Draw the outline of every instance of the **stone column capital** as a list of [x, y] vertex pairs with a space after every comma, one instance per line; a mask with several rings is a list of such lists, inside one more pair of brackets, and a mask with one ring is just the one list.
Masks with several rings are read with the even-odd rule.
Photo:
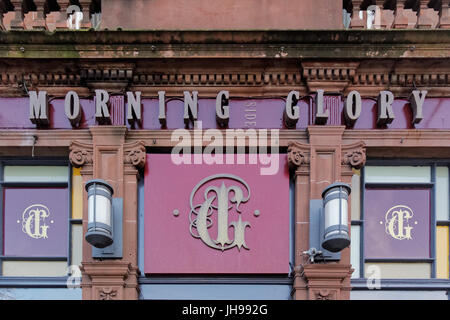
[[133, 165], [137, 169], [141, 169], [145, 167], [146, 157], [146, 152], [145, 143], [142, 141], [134, 141], [136, 142], [126, 143], [124, 145], [124, 163], [126, 164]]
[[70, 152], [69, 159], [72, 165], [77, 168], [82, 167], [85, 165], [93, 165], [93, 144], [77, 141], [72, 141], [69, 148]]
[[348, 145], [342, 145], [342, 160], [341, 164], [349, 166], [355, 169], [361, 169], [365, 165], [366, 159], [366, 148], [364, 142], [361, 141], [356, 143]]
[[310, 162], [310, 148], [309, 144], [306, 144], [294, 141], [289, 141], [288, 144], [288, 163], [290, 167], [296, 169], [303, 165], [308, 165]]

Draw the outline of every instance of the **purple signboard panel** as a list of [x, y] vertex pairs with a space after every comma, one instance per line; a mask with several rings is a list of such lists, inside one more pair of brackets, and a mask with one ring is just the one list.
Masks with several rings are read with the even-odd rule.
[[[450, 99], [440, 98], [426, 98], [423, 108], [423, 119], [420, 123], [412, 124], [412, 119], [413, 117], [410, 104], [407, 99], [396, 99], [393, 104], [393, 110], [395, 117], [391, 124], [387, 124], [384, 128], [391, 129], [450, 129]], [[361, 115], [354, 125], [353, 129], [374, 129], [381, 128], [376, 125], [377, 120], [377, 105], [376, 101], [368, 99], [362, 99], [362, 110]]]
[[414, 188], [367, 188], [365, 193], [364, 232], [364, 242], [365, 258], [370, 259], [417, 259], [430, 258], [430, 189]]
[[[285, 107], [285, 103], [284, 99], [230, 99], [229, 107], [230, 109], [230, 116], [228, 128], [232, 129], [237, 128], [247, 129], [249, 128], [260, 129], [264, 128], [271, 129], [284, 128], [283, 119], [283, 115]], [[137, 129], [146, 129], [157, 130], [162, 128], [158, 118], [159, 107], [159, 103], [158, 99], [142, 99], [142, 125], [134, 127]], [[185, 128], [183, 116], [184, 114], [184, 100], [178, 99], [166, 99], [166, 129], [174, 129]], [[198, 106], [198, 121], [202, 121], [202, 129], [218, 128], [216, 121], [215, 99], [199, 99]], [[309, 112], [309, 98], [298, 102], [300, 117], [296, 127], [298, 129], [303, 129], [308, 126]], [[193, 129], [193, 125], [191, 121], [188, 128]]]
[[[37, 127], [29, 120], [30, 114], [29, 98], [0, 98], [0, 128], [23, 129], [32, 129]], [[48, 128], [53, 129], [72, 129], [72, 126], [65, 113], [64, 98], [49, 99], [49, 124]], [[95, 107], [93, 99], [80, 99], [80, 106], [82, 110], [82, 117], [78, 128], [83, 129], [95, 124]]]
[[68, 241], [68, 192], [67, 188], [12, 188], [4, 188], [4, 255], [14, 257], [63, 257], [67, 256]]
[[[377, 126], [377, 104], [375, 99], [363, 98], [362, 103], [362, 113], [354, 125], [347, 129], [450, 129], [450, 98], [426, 98], [423, 107], [423, 119], [420, 123], [412, 124], [412, 112], [409, 100], [402, 98], [395, 99], [392, 107], [396, 118], [391, 123], [384, 126]], [[281, 129], [286, 129], [283, 120], [286, 97], [280, 97], [244, 99], [231, 96], [229, 100], [230, 115], [228, 128]], [[162, 127], [158, 119], [159, 103], [158, 98], [142, 98], [142, 119], [141, 124], [133, 126], [127, 125], [130, 129], [149, 129], [156, 130], [186, 128], [183, 117], [184, 111], [184, 99], [167, 97], [166, 102], [166, 127]], [[0, 98], [0, 128], [32, 129], [37, 127], [29, 120], [29, 98]], [[64, 98], [54, 98], [49, 100], [49, 129], [71, 129], [72, 126], [65, 113], [64, 106]], [[216, 122], [215, 98], [203, 99], [198, 99], [198, 120], [202, 122], [202, 129], [219, 128]], [[339, 96], [326, 96], [324, 98], [324, 108], [329, 111], [329, 118], [326, 125], [345, 125], [343, 114], [344, 100]], [[303, 98], [298, 102], [300, 117], [295, 129], [303, 129], [314, 123], [314, 114], [316, 107], [313, 96]], [[80, 102], [82, 113], [80, 125], [76, 127], [83, 129], [96, 124], [95, 117], [95, 104], [93, 98], [81, 98]], [[124, 122], [128, 104], [124, 102], [123, 96], [111, 96], [110, 105], [110, 110], [113, 124], [120, 124]], [[189, 123], [189, 128], [193, 129], [193, 124]]]

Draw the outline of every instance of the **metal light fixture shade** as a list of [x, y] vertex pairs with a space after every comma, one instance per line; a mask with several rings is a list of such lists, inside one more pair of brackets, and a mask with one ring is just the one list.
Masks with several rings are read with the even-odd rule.
[[350, 245], [350, 241], [348, 223], [348, 199], [351, 192], [351, 188], [349, 185], [342, 183], [333, 183], [322, 191], [324, 222], [324, 235], [322, 245], [322, 247], [331, 252], [339, 252]]
[[86, 241], [95, 247], [100, 248], [105, 248], [113, 243], [112, 225], [113, 221], [112, 202], [113, 189], [106, 181], [99, 179], [87, 181], [85, 188], [88, 193], [88, 228], [85, 237]]

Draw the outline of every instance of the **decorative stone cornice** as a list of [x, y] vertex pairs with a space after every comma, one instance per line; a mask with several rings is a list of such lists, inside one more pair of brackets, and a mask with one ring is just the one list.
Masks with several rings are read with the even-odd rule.
[[80, 142], [78, 141], [72, 141], [72, 142], [69, 148], [70, 150], [69, 159], [71, 163], [73, 166], [78, 168], [88, 164], [93, 164], [93, 144]]
[[295, 141], [291, 141], [289, 142], [288, 143], [288, 162], [290, 167], [296, 169], [301, 166], [310, 163], [310, 148], [309, 144], [306, 144]]
[[317, 61], [313, 62], [302, 62], [303, 72], [303, 76], [307, 84], [309, 91], [312, 92], [322, 89], [326, 91], [336, 92], [340, 92], [352, 82], [356, 74], [356, 71], [359, 65], [359, 62], [340, 62]]
[[427, 70], [421, 69], [416, 73], [404, 71], [405, 72], [393, 72], [386, 69], [386, 72], [372, 71], [362, 71], [355, 76], [352, 83], [355, 85], [412, 85], [413, 83], [418, 86], [444, 85], [449, 83], [450, 79], [449, 78], [448, 70]]
[[146, 152], [145, 143], [142, 141], [134, 141], [136, 142], [125, 143], [124, 146], [124, 163], [126, 164], [130, 164], [134, 166], [138, 169], [142, 169], [145, 165], [146, 159]]
[[171, 85], [178, 85], [197, 86], [212, 85], [216, 86], [225, 85], [229, 86], [256, 85], [301, 85], [302, 81], [300, 73], [295, 71], [289, 72], [278, 71], [268, 72], [237, 72], [225, 73], [204, 72], [186, 73], [179, 72], [177, 73], [156, 74], [142, 73], [133, 77], [133, 85], [148, 85], [152, 86]]
[[141, 91], [143, 97], [156, 97], [158, 90], [165, 90], [168, 96], [181, 96], [184, 90], [198, 90], [202, 96], [215, 97], [220, 87], [228, 87], [234, 96], [276, 96], [285, 97], [290, 90], [297, 90], [303, 95], [311, 94], [320, 88], [329, 93], [340, 93], [345, 95], [352, 90], [357, 90], [365, 97], [377, 97], [380, 90], [391, 90], [397, 96], [408, 95], [414, 87], [427, 87], [429, 97], [450, 95], [450, 70], [444, 56], [439, 60], [422, 57], [411, 64], [410, 60], [383, 58], [383, 64], [376, 63], [370, 58], [353, 58], [343, 61], [331, 58], [300, 62], [292, 59], [278, 60], [275, 66], [268, 66], [267, 60], [256, 58], [241, 68], [236, 68], [242, 63], [226, 58], [219, 60], [208, 60], [207, 67], [197, 62], [186, 62], [176, 59], [167, 61], [163, 64], [157, 61], [136, 64], [122, 57], [112, 62], [91, 63], [84, 59], [73, 61], [50, 59], [46, 61], [35, 59], [23, 59], [12, 61], [0, 68], [0, 90], [3, 96], [26, 96], [23, 83], [29, 90], [44, 89], [52, 96], [64, 96], [68, 90], [76, 90], [80, 96], [92, 96], [92, 89], [105, 89], [112, 93], [122, 93], [126, 90]]
[[349, 145], [342, 145], [342, 158], [341, 165], [347, 165], [355, 169], [359, 169], [363, 167], [366, 161], [366, 150], [364, 142], [360, 141]]
[[121, 62], [109, 63], [85, 63], [80, 63], [80, 78], [82, 82], [87, 84], [87, 86], [93, 90], [96, 89], [107, 89], [111, 92], [117, 91], [119, 92], [124, 91], [132, 80], [135, 67], [134, 63]]

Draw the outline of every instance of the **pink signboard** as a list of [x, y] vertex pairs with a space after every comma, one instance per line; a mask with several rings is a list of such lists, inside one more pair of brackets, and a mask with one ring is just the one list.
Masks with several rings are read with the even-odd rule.
[[148, 154], [145, 172], [145, 274], [285, 274], [289, 272], [289, 178], [286, 155], [276, 155], [279, 159], [279, 170], [273, 175], [261, 175], [261, 164], [249, 164], [248, 154], [245, 164], [174, 164], [170, 154]]

